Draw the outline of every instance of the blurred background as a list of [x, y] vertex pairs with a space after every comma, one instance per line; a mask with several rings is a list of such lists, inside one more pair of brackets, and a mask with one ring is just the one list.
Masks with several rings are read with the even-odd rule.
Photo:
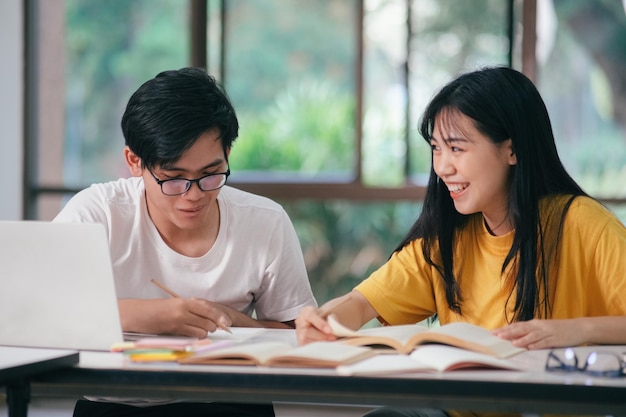
[[291, 216], [301, 242], [313, 290], [320, 303], [349, 290], [385, 261], [419, 214], [431, 151], [416, 130], [420, 115], [433, 93], [458, 73], [489, 65], [507, 65], [522, 71], [535, 81], [548, 106], [563, 163], [588, 192], [610, 206], [624, 222], [626, 211], [626, 9], [621, 0], [212, 0], [9, 0], [24, 4], [24, 130], [18, 139], [24, 154], [22, 218], [51, 220], [71, 195], [92, 183], [128, 176], [122, 157], [121, 115], [132, 91], [160, 71], [193, 65], [203, 67], [224, 85], [239, 115], [241, 130], [231, 155], [231, 185], [278, 200]]

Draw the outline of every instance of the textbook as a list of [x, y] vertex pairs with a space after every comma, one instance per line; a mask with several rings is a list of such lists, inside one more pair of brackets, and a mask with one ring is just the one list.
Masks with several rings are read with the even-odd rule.
[[499, 358], [485, 354], [445, 345], [424, 345], [419, 347], [410, 354], [400, 354], [378, 355], [356, 363], [337, 367], [338, 375], [380, 375], [417, 372], [445, 372], [461, 370], [472, 370], [491, 369], [521, 371], [522, 367], [509, 359]]
[[375, 350], [368, 347], [358, 346], [353, 346], [337, 342], [314, 342], [306, 345], [295, 347], [289, 344], [281, 342], [261, 342], [257, 343], [245, 343], [206, 352], [198, 352], [192, 355], [180, 358], [177, 362], [187, 364], [242, 365], [250, 365], [274, 367], [307, 367], [330, 368], [352, 363], [371, 357], [377, 354]]
[[492, 335], [489, 330], [473, 324], [461, 322], [450, 323], [434, 328], [429, 328], [419, 324], [387, 326], [373, 328], [361, 329], [356, 331], [349, 329], [338, 322], [334, 316], [330, 315], [327, 320], [333, 331], [340, 341], [351, 345], [362, 346], [369, 346], [397, 353], [408, 354], [420, 345], [432, 343], [444, 344], [490, 355], [495, 357], [504, 358], [512, 356], [527, 349], [515, 347], [511, 342]]

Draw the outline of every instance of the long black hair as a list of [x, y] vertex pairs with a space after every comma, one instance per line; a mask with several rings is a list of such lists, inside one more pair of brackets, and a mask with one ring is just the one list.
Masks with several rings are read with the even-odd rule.
[[[511, 294], [516, 293], [513, 321], [530, 319], [538, 315], [549, 316], [548, 289], [549, 262], [554, 260], [565, 215], [574, 197], [586, 194], [566, 171], [558, 155], [549, 116], [543, 100], [532, 82], [520, 72], [504, 67], [490, 67], [461, 75], [438, 92], [427, 107], [421, 119], [419, 129], [424, 139], [430, 143], [436, 119], [442, 112], [459, 112], [473, 120], [476, 128], [495, 144], [511, 139], [517, 162], [512, 168], [508, 207], [508, 217], [512, 219], [515, 230], [513, 243], [502, 267], [502, 274], [512, 261], [514, 278]], [[423, 253], [427, 262], [437, 270], [444, 281], [447, 301], [450, 309], [461, 314], [462, 295], [453, 271], [455, 234], [466, 225], [471, 215], [457, 213], [446, 186], [437, 178], [432, 165], [422, 212], [404, 239], [395, 251], [399, 250], [415, 239], [423, 238]], [[571, 195], [563, 204], [563, 199], [554, 199], [554, 203], [543, 201], [547, 206], [540, 210], [540, 203], [545, 196]], [[436, 257], [436, 247], [440, 253]]]

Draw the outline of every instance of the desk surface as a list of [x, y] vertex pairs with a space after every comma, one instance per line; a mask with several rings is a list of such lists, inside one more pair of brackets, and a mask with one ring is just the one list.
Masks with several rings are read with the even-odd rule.
[[[340, 376], [332, 369], [281, 368], [163, 364], [137, 364], [129, 362], [121, 354], [88, 352], [82, 352], [78, 366], [37, 377], [32, 384], [33, 391], [47, 395], [72, 396], [83, 395], [113, 397], [245, 402], [272, 401], [358, 405], [382, 405], [415, 406], [478, 411], [583, 414], [626, 415], [626, 378], [594, 378], [578, 373], [547, 373], [543, 371], [547, 351], [533, 351], [518, 355], [515, 360], [524, 366], [525, 371], [458, 371], [443, 373], [417, 373], [370, 377]], [[613, 347], [621, 353], [626, 347]]]
[[72, 350], [48, 349], [17, 347], [0, 346], [0, 384], [5, 384], [18, 379], [27, 378], [37, 374], [53, 370], [64, 367], [69, 367], [79, 362], [79, 352]]

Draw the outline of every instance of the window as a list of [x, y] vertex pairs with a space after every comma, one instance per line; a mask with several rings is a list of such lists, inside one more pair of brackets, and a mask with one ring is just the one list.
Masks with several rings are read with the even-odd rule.
[[[231, 0], [225, 2], [223, 67], [221, 77], [240, 119], [240, 137], [231, 156], [231, 163], [236, 168], [232, 180], [258, 178], [271, 182], [272, 178], [284, 180], [350, 182], [356, 173], [356, 126], [358, 122], [356, 113], [358, 60], [358, 28], [360, 24], [360, 3], [353, 0], [329, 0], [300, 2]], [[272, 176], [263, 178], [266, 173]]]
[[126, 102], [133, 91], [142, 83], [155, 75], [155, 68], [176, 68], [189, 65], [190, 41], [187, 29], [189, 10], [188, 3], [175, 0], [114, 0], [103, 2], [95, 2], [80, 0], [31, 1], [32, 9], [27, 27], [35, 34], [36, 44], [29, 47], [34, 51], [27, 59], [37, 64], [29, 78], [30, 83], [39, 87], [29, 105], [27, 126], [36, 126], [26, 138], [31, 165], [27, 167], [27, 182], [30, 186], [25, 204], [26, 218], [50, 219], [59, 211], [66, 199], [78, 190], [92, 183], [129, 175], [121, 157], [124, 143], [120, 127], [120, 122]]
[[543, 95], [552, 119], [555, 135], [558, 139], [559, 151], [564, 163], [572, 174], [588, 193], [597, 197], [608, 199], [624, 199], [626, 195], [626, 86], [626, 72], [623, 65], [626, 54], [623, 41], [626, 31], [626, 16], [624, 6], [620, 1], [593, 2], [539, 1], [537, 54], [538, 60], [538, 87]]
[[162, 70], [192, 65], [206, 66], [225, 86], [237, 110], [242, 127], [231, 157], [231, 185], [281, 201], [291, 216], [302, 242], [311, 281], [320, 302], [346, 291], [385, 260], [418, 215], [430, 162], [430, 150], [416, 132], [419, 115], [434, 92], [458, 72], [488, 65], [513, 65], [535, 79], [552, 117], [560, 154], [571, 173], [591, 194], [602, 198], [626, 220], [626, 123], [623, 85], [626, 74], [619, 66], [626, 54], [620, 43], [626, 28], [626, 18], [621, 1], [579, 2], [548, 0], [313, 0], [294, 2], [281, 0], [107, 0], [31, 0], [38, 12], [29, 15], [31, 61], [38, 64], [28, 80], [35, 89], [31, 96], [27, 140], [31, 156], [25, 218], [51, 219], [69, 196], [89, 184], [128, 175], [122, 160], [123, 140], [119, 123], [130, 92]]

